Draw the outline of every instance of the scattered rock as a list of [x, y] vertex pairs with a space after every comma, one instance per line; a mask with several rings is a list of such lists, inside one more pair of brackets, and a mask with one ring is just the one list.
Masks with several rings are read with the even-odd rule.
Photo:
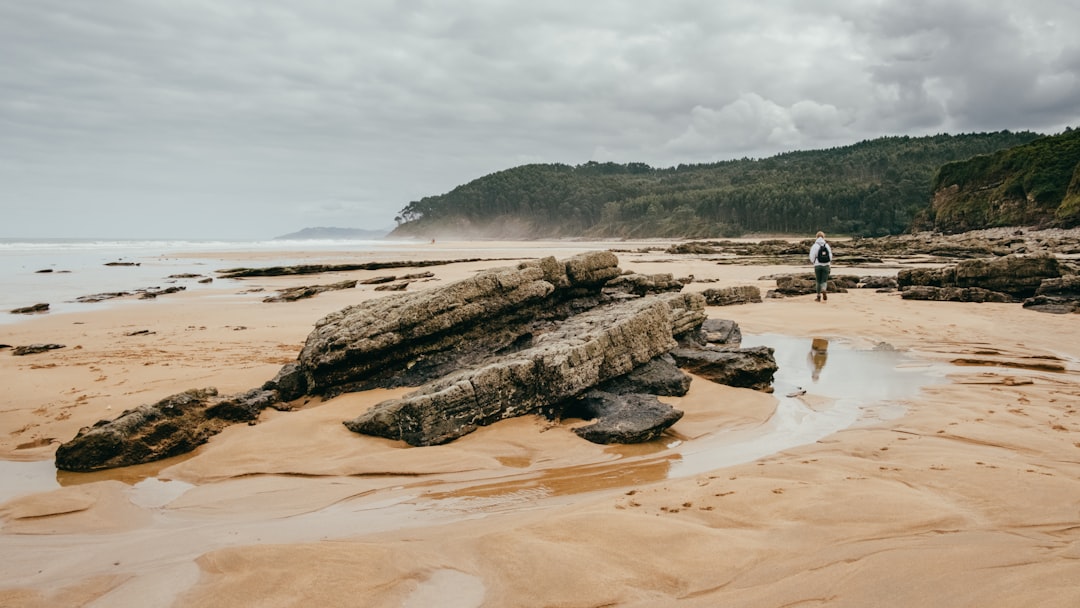
[[1023, 256], [1010, 256], [1002, 258], [965, 260], [953, 266], [939, 269], [905, 269], [898, 273], [897, 280], [900, 288], [914, 286], [976, 288], [1007, 294], [1014, 298], [1021, 299], [1034, 296], [1044, 279], [1057, 278], [1062, 275], [1058, 260], [1050, 254]]
[[12, 356], [22, 356], [42, 353], [47, 351], [65, 348], [67, 345], [51, 343], [49, 344], [34, 344], [14, 347], [12, 350]]
[[903, 299], [936, 301], [970, 302], [977, 303], [1013, 303], [1018, 301], [1008, 294], [992, 291], [977, 287], [962, 288], [958, 287], [940, 287], [915, 285], [904, 287], [900, 294]]
[[48, 311], [51, 306], [47, 303], [40, 303], [33, 305], [14, 309], [9, 312], [13, 314], [34, 314]]
[[403, 282], [399, 283], [385, 285], [381, 285], [374, 288], [374, 291], [403, 291], [407, 288], [410, 283], [408, 282]]
[[627, 274], [619, 276], [609, 281], [604, 288], [605, 293], [623, 293], [639, 296], [680, 291], [689, 280], [677, 279], [670, 273], [648, 275], [640, 274]]
[[357, 280], [347, 280], [336, 283], [312, 286], [304, 286], [291, 288], [279, 291], [277, 295], [265, 297], [262, 301], [267, 303], [280, 302], [289, 302], [312, 297], [316, 295], [327, 291], [349, 289], [354, 288], [357, 284]]
[[140, 266], [140, 263], [132, 262], [125, 262], [118, 261], [114, 262], [110, 262], [103, 264], [106, 266], [121, 267], [125, 267]]
[[755, 286], [734, 286], [730, 287], [717, 289], [707, 289], [702, 292], [708, 306], [725, 306], [752, 303], [761, 303], [762, 299], [760, 289]]

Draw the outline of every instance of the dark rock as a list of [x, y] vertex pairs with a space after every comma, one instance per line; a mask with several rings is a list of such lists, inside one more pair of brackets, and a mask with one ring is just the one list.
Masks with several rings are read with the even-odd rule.
[[730, 287], [717, 289], [706, 289], [701, 293], [705, 298], [706, 304], [710, 306], [724, 306], [751, 303], [761, 303], [762, 299], [760, 289], [755, 286], [734, 286]]
[[773, 355], [774, 351], [771, 347], [760, 346], [751, 348], [726, 350], [680, 347], [670, 351], [679, 366], [690, 373], [720, 384], [770, 391], [774, 375], [778, 368]]
[[681, 419], [684, 413], [662, 402], [655, 395], [635, 394], [618, 395], [593, 389], [577, 399], [571, 407], [581, 418], [596, 420], [593, 424], [576, 428], [574, 432], [586, 440], [600, 444], [625, 444], [646, 442], [656, 438], [665, 430]]
[[213, 282], [213, 278], [211, 277], [205, 277], [207, 278], [203, 278], [198, 281], [199, 284], [208, 284]]
[[262, 408], [276, 400], [276, 392], [254, 389], [238, 396], [220, 397], [214, 388], [189, 390], [166, 398], [152, 405], [143, 405], [123, 413], [113, 421], [101, 421], [90, 427], [85, 427], [70, 441], [58, 447], [55, 458], [57, 468], [72, 471], [90, 471], [155, 461], [191, 451], [228, 426], [239, 421], [254, 420]]
[[50, 268], [45, 268], [47, 269], [41, 269], [34, 272], [37, 273], [42, 274], [46, 273], [50, 273], [54, 272], [54, 270]]
[[670, 247], [665, 251], [670, 254], [714, 254], [719, 252], [716, 246], [712, 244], [703, 242], [688, 242], [675, 244]]
[[691, 382], [691, 377], [678, 368], [673, 358], [667, 353], [651, 360], [628, 373], [602, 383], [596, 389], [617, 395], [638, 394], [647, 394], [665, 396], [683, 396], [688, 392]]
[[395, 283], [395, 284], [382, 285], [375, 287], [374, 291], [403, 291], [407, 288], [410, 283], [406, 281], [406, 282]]
[[137, 330], [125, 333], [124, 335], [128, 337], [138, 336], [143, 335], [151, 335], [155, 333], [147, 329], [143, 329], [141, 330]]
[[152, 299], [161, 295], [165, 295], [175, 293], [186, 290], [186, 287], [182, 286], [174, 286], [162, 289], [148, 289], [141, 292], [140, 299]]
[[182, 273], [178, 274], [168, 275], [167, 278], [172, 279], [189, 279], [202, 277], [202, 275], [193, 273]]
[[1036, 291], [1036, 295], [1043, 296], [1051, 296], [1071, 298], [1080, 298], [1080, 275], [1070, 275], [1057, 278], [1049, 278], [1042, 281]]
[[292, 401], [301, 397], [307, 393], [307, 379], [300, 368], [298, 363], [293, 362], [282, 367], [274, 378], [263, 385], [263, 390], [274, 390], [278, 391], [280, 399], [285, 402]]
[[396, 277], [392, 275], [387, 276], [383, 276], [375, 277], [361, 281], [360, 280], [360, 284], [369, 285], [389, 283], [395, 281]]
[[132, 295], [130, 292], [106, 292], [102, 293], [77, 297], [75, 301], [81, 303], [95, 303], [110, 299], [124, 297]]
[[1018, 301], [1008, 294], [996, 292], [981, 288], [975, 287], [962, 288], [958, 287], [939, 287], [914, 285], [905, 287], [901, 292], [901, 297], [905, 299], [918, 300], [984, 303], [988, 302], [997, 303], [1012, 303]]
[[140, 266], [140, 263], [132, 262], [122, 262], [116, 261], [118, 262], [113, 262], [105, 263], [104, 266], [125, 267]]
[[47, 312], [51, 306], [47, 303], [39, 303], [34, 305], [14, 309], [10, 311], [13, 314], [31, 314], [43, 312]]
[[312, 297], [316, 295], [327, 291], [349, 289], [354, 288], [357, 284], [358, 280], [347, 280], [330, 284], [310, 286], [303, 286], [280, 290], [277, 295], [265, 297], [262, 301], [267, 303], [282, 302], [289, 302]]
[[1080, 299], [1056, 296], [1037, 295], [1023, 301], [1023, 307], [1034, 311], [1055, 314], [1063, 314], [1080, 313]]
[[30, 344], [32, 345], [17, 346], [12, 349], [12, 356], [22, 356], [36, 354], [56, 349], [65, 348], [66, 346], [62, 344]]
[[358, 270], [379, 270], [392, 268], [415, 267], [427, 267], [451, 264], [494, 260], [479, 258], [469, 258], [467, 259], [377, 262], [332, 265], [324, 264], [268, 267], [264, 268], [239, 268], [225, 269], [217, 271], [223, 278], [233, 278], [301, 275], [334, 272], [346, 272]]

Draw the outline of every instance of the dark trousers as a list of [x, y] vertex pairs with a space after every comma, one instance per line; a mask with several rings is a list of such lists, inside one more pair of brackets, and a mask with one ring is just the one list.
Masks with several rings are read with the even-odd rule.
[[830, 265], [815, 265], [814, 269], [816, 282], [816, 293], [824, 293], [827, 289], [827, 285], [830, 275]]

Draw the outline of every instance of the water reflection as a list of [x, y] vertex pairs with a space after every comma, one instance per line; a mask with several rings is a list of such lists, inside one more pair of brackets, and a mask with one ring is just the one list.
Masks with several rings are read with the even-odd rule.
[[828, 340], [823, 338], [813, 338], [810, 350], [807, 356], [807, 360], [811, 371], [811, 379], [815, 384], [819, 380], [821, 372], [827, 362], [828, 354]]

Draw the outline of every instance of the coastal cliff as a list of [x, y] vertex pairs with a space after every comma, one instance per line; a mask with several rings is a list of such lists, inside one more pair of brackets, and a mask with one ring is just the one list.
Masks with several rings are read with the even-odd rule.
[[994, 153], [943, 165], [934, 180], [931, 214], [934, 228], [943, 232], [954, 233], [983, 228], [1007, 226], [1045, 226], [1068, 227], [1080, 225], [1080, 130], [1069, 130], [1058, 135], [1041, 138], [1030, 143]]

